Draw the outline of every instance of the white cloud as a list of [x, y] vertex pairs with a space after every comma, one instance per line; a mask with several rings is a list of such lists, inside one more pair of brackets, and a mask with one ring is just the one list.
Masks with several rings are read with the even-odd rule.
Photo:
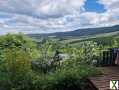
[[77, 12], [77, 11], [80, 12], [86, 0], [51, 0], [53, 1], [49, 0], [5, 0], [5, 1], [3, 0], [3, 2], [1, 2], [0, 10], [3, 11], [13, 13], [23, 14], [32, 16], [37, 17], [46, 18], [50, 18], [50, 17], [52, 18], [57, 17], [55, 18], [63, 16], [67, 14], [71, 14]]
[[[21, 28], [21, 31], [25, 29], [27, 30], [29, 29], [33, 29], [35, 31], [39, 29], [45, 30], [44, 31], [44, 32], [48, 30], [50, 31], [54, 31], [52, 30], [53, 28], [55, 32], [56, 28], [57, 30], [64, 31], [69, 30], [69, 27], [65, 24], [67, 24], [67, 20], [63, 17], [70, 15], [74, 15], [78, 13], [79, 14], [82, 10], [83, 6], [85, 2], [85, 0], [52, 0], [21, 0], [4, 0], [0, 2], [1, 6], [0, 7], [1, 14], [0, 12], [0, 17], [4, 14], [5, 16], [6, 14], [6, 19], [5, 17], [3, 21], [1, 17], [0, 19], [2, 27], [6, 27], [7, 26], [7, 30], [12, 28], [13, 29]], [[12, 17], [13, 18], [9, 17], [12, 13]], [[42, 31], [40, 30], [39, 30], [40, 32]]]
[[21, 31], [25, 33], [36, 33], [41, 32], [39, 33], [51, 32], [64, 31], [68, 31], [73, 30], [79, 28], [89, 27], [108, 26], [112, 25], [119, 24], [119, 19], [117, 19], [119, 16], [119, 0], [99, 0], [99, 4], [103, 4], [106, 10], [105, 12], [101, 13], [93, 12], [89, 12], [85, 11], [85, 9], [84, 5], [86, 1], [87, 0], [0, 0], [0, 33], [15, 32], [19, 32]]
[[[114, 7], [119, 7], [118, 4], [119, 6], [119, 0], [99, 0], [99, 3], [104, 4], [106, 9], [110, 8], [110, 6], [112, 10]], [[112, 7], [113, 7], [113, 8], [112, 9]]]
[[104, 5], [106, 10], [107, 10], [107, 14], [108, 14], [112, 17], [114, 18], [119, 17], [119, 0], [99, 0], [99, 3]]

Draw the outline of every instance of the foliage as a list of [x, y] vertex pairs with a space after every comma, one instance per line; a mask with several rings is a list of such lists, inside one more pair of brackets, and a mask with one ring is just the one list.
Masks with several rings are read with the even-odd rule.
[[63, 51], [65, 47], [66, 48], [64, 44], [59, 42], [55, 40], [49, 39], [42, 39], [38, 44], [38, 48], [40, 55], [38, 59], [34, 61], [32, 65], [34, 69], [41, 72], [46, 73], [50, 71], [54, 71], [56, 68], [59, 61], [57, 61], [53, 58], [55, 58], [55, 55], [56, 51], [65, 52]]
[[7, 90], [29, 90], [29, 81], [31, 78], [32, 77], [28, 74], [31, 72], [31, 60], [37, 56], [35, 56], [36, 50], [36, 46], [34, 42], [30, 39], [23, 35], [22, 34], [16, 35], [7, 34], [6, 36], [1, 36], [0, 39], [0, 52], [1, 50], [0, 55], [0, 84], [1, 84], [0, 88]]
[[16, 48], [16, 47], [28, 52], [29, 52], [29, 53], [31, 57], [32, 58], [36, 58], [37, 56], [37, 54], [36, 45], [32, 39], [20, 33], [21, 34], [14, 35], [16, 34], [8, 34], [4, 36], [1, 36], [0, 39], [0, 51], [5, 50], [3, 49], [10, 48], [8, 49]]
[[[0, 39], [0, 89], [5, 90], [73, 90], [71, 89], [79, 90], [83, 82], [84, 84], [84, 78], [95, 75], [100, 74], [100, 73], [95, 67], [91, 66], [92, 60], [94, 59], [98, 59], [102, 50], [104, 49], [103, 45], [98, 45], [97, 42], [91, 41], [80, 42], [78, 46], [79, 47], [74, 47], [69, 44], [65, 44], [60, 42], [61, 41], [55, 41], [51, 39], [44, 39], [36, 45], [34, 41], [31, 39], [21, 34], [15, 35], [7, 34], [9, 35], [1, 36]], [[54, 64], [53, 58], [56, 51], [57, 50], [64, 54], [66, 54], [70, 57], [67, 59], [56, 61]], [[36, 63], [38, 67], [34, 68], [32, 67], [34, 62]], [[114, 45], [118, 47], [118, 40], [116, 40]], [[42, 66], [43, 71], [39, 70]], [[32, 59], [38, 59], [37, 61]], [[37, 73], [35, 69], [38, 69]], [[47, 73], [42, 73], [45, 72]]]
[[41, 60], [46, 61], [52, 58], [53, 57], [56, 50], [60, 50], [64, 47], [63, 44], [64, 43], [61, 43], [55, 40], [49, 39], [43, 39], [38, 43], [38, 47], [40, 55], [40, 59], [43, 59]]
[[[67, 60], [63, 60], [63, 62], [58, 62], [61, 63], [60, 66], [57, 66], [57, 69], [53, 72], [46, 73], [42, 76], [38, 76], [36, 80], [35, 78], [34, 85], [35, 87], [36, 85], [37, 90], [39, 89], [42, 90], [70, 90], [74, 89], [76, 90], [80, 90], [80, 86], [84, 83], [84, 78], [98, 74], [100, 74], [100, 72], [96, 69], [95, 68], [95, 67], [90, 66], [91, 60], [96, 58], [93, 56], [99, 56], [100, 50], [99, 51], [100, 47], [97, 44], [97, 43], [90, 41], [86, 42], [83, 42], [79, 44], [79, 47], [73, 47], [67, 44], [63, 45], [59, 44], [61, 48], [57, 49], [63, 52], [68, 54], [70, 58]], [[43, 64], [42, 62], [41, 66]], [[56, 44], [55, 45], [57, 48]], [[45, 47], [44, 44], [43, 46]]]
[[87, 65], [86, 66], [82, 65], [77, 67], [76, 66], [71, 68], [71, 67], [64, 68], [64, 66], [62, 69], [56, 70], [56, 72], [55, 73], [47, 74], [43, 76], [38, 76], [34, 81], [34, 87], [35, 85], [37, 89], [35, 90], [70, 90], [74, 89], [76, 90], [80, 90], [80, 86], [84, 83], [84, 78], [89, 77], [87, 76], [92, 76], [98, 74], [96, 69], [93, 69], [95, 68]]
[[92, 41], [86, 41], [84, 42], [80, 42], [77, 47], [76, 47], [69, 45], [65, 47], [63, 52], [67, 53], [69, 55], [70, 59], [70, 61], [75, 62], [78, 64], [80, 63], [81, 65], [81, 63], [84, 64], [91, 64], [92, 62], [92, 60], [96, 59], [97, 61], [99, 57], [101, 52], [101, 45], [97, 45], [97, 43]]

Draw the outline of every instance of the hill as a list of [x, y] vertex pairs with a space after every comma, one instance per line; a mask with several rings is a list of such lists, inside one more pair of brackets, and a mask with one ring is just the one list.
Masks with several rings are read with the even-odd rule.
[[60, 32], [48, 34], [30, 34], [31, 37], [34, 37], [39, 38], [40, 36], [43, 37], [55, 37], [59, 38], [66, 37], [75, 37], [79, 36], [77, 37], [88, 36], [95, 35], [99, 34], [108, 33], [119, 31], [119, 25], [115, 25], [117, 26], [108, 27], [94, 28], [92, 28], [80, 29], [76, 30], [67, 32]]

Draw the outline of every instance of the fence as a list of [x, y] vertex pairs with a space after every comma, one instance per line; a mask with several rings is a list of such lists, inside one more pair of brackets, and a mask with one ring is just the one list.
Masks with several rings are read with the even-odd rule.
[[101, 53], [100, 57], [101, 57], [99, 61], [98, 59], [98, 65], [105, 66], [114, 66], [115, 64], [115, 60], [117, 55], [116, 50], [117, 49], [110, 49], [106, 51], [103, 51], [103, 53]]

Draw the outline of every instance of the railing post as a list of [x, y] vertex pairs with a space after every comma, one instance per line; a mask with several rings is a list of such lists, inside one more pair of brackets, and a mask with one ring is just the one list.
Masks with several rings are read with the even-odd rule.
[[110, 66], [110, 51], [107, 51], [107, 65]]
[[116, 50], [116, 48], [114, 52], [114, 49], [109, 49], [107, 50], [106, 50], [101, 53], [100, 54], [100, 60], [98, 62], [98, 67], [99, 65], [104, 66], [111, 66], [115, 65], [115, 60], [117, 55]]

